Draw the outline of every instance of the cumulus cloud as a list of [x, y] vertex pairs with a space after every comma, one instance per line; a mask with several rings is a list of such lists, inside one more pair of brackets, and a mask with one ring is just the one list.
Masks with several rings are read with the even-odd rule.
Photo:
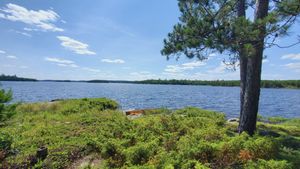
[[46, 57], [45, 59], [46, 61], [56, 63], [57, 66], [66, 67], [74, 67], [72, 68], [80, 67], [74, 63], [74, 61], [63, 59], [58, 58], [54, 57]]
[[133, 79], [139, 80], [152, 79], [156, 79], [158, 76], [148, 71], [141, 71], [139, 72], [134, 72], [130, 73], [130, 75], [132, 78]]
[[297, 63], [289, 63], [284, 65], [284, 66], [297, 72], [300, 72], [300, 62], [295, 62]]
[[213, 69], [207, 71], [208, 73], [212, 73], [219, 74], [224, 73], [226, 69], [226, 65], [223, 63], [219, 63], [221, 64]]
[[10, 3], [6, 5], [6, 7], [0, 10], [0, 18], [1, 18], [12, 21], [18, 22], [22, 22], [26, 24], [34, 26], [40, 29], [40, 30], [47, 31], [59, 32], [63, 31], [63, 29], [58, 27], [53, 24], [53, 22], [56, 22], [59, 18], [60, 17], [57, 13], [52, 10], [29, 10], [24, 7], [14, 4]]
[[101, 62], [109, 63], [113, 63], [120, 64], [125, 63], [125, 61], [121, 59], [102, 59]]
[[7, 55], [6, 57], [10, 59], [17, 59], [17, 57], [13, 55]]
[[191, 70], [198, 67], [206, 65], [206, 63], [205, 62], [197, 61], [192, 61], [194, 62], [190, 62], [184, 63], [180, 65], [167, 65], [164, 71], [166, 72], [173, 73], [178, 73], [183, 72], [187, 70]]
[[207, 71], [208, 73], [217, 74], [221, 74], [230, 72], [227, 70], [233, 70], [238, 69], [239, 62], [237, 62], [234, 64], [233, 65], [224, 63], [225, 62], [221, 62], [218, 66], [213, 69]]
[[88, 49], [89, 45], [76, 40], [66, 36], [57, 36], [57, 38], [61, 41], [61, 45], [67, 49], [72, 51], [78, 54], [85, 55], [95, 55], [96, 53], [92, 51], [91, 51]]
[[290, 54], [284, 55], [280, 58], [283, 59], [287, 59], [296, 60], [300, 60], [300, 53], [296, 54]]

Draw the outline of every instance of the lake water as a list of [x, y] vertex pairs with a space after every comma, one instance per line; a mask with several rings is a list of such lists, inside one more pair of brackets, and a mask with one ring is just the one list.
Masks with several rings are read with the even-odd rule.
[[[182, 108], [187, 106], [191, 106], [218, 111], [226, 113], [227, 117], [239, 117], [239, 87], [223, 87], [201, 86], [179, 85], [156, 85], [134, 84], [102, 83], [90, 83], [68, 82], [1, 82], [3, 89], [13, 89], [14, 101], [31, 102], [49, 101], [55, 99], [79, 98], [88, 97], [106, 97], [117, 101], [123, 110], [130, 109], [158, 108], [163, 107], [173, 109]], [[294, 89], [262, 89], [261, 92], [259, 113], [264, 116], [281, 116], [290, 118], [295, 117], [300, 117], [300, 90]]]

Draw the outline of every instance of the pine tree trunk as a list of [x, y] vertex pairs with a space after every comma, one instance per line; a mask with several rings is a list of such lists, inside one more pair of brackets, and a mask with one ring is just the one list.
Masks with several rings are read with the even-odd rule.
[[[245, 55], [243, 44], [238, 47], [240, 48], [239, 51], [240, 71], [240, 118], [242, 113], [244, 100], [245, 86], [246, 82], [247, 64], [247, 58]], [[245, 18], [246, 17], [245, 0], [239, 0], [237, 3], [237, 17], [241, 17]]]
[[[243, 63], [242, 66], [246, 66], [246, 70], [242, 69], [245, 74], [241, 80], [241, 90], [243, 90], [243, 96], [241, 93], [241, 106], [241, 110], [239, 128], [239, 133], [244, 131], [251, 135], [253, 135], [256, 128], [257, 115], [258, 111], [260, 91], [261, 73], [262, 61], [264, 48], [265, 26], [264, 24], [260, 24], [256, 29], [260, 30], [259, 38], [256, 42], [252, 44], [254, 48], [253, 54], [247, 58], [247, 63]], [[268, 10], [269, 0], [256, 0], [255, 22], [267, 16]], [[243, 82], [243, 87], [242, 85]], [[242, 78], [242, 74], [241, 77]]]

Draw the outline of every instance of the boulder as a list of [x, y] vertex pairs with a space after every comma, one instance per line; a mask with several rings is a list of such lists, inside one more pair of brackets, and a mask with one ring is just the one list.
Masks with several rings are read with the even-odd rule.
[[239, 119], [237, 118], [231, 118], [226, 121], [230, 123], [239, 122]]

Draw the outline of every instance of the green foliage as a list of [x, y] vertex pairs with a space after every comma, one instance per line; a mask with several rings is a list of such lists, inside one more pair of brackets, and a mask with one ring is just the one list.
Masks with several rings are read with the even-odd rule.
[[0, 123], [8, 119], [14, 115], [14, 110], [16, 106], [15, 104], [7, 105], [6, 103], [12, 100], [12, 92], [11, 90], [7, 91], [3, 90], [5, 89], [0, 89]]
[[231, 168], [235, 167], [244, 168], [256, 166], [290, 166], [295, 169], [298, 164], [297, 160], [300, 154], [298, 137], [294, 135], [300, 128], [295, 126], [287, 120], [281, 123], [267, 124], [260, 123], [261, 128], [272, 130], [280, 133], [280, 137], [261, 136], [257, 134], [251, 137], [245, 133], [239, 135], [234, 132], [235, 128], [226, 122], [224, 114], [190, 107], [174, 111], [163, 109], [151, 110], [145, 115], [135, 119], [129, 119], [121, 112], [114, 109], [118, 106], [114, 101], [103, 99], [79, 99], [75, 100], [66, 100], [49, 103], [22, 104], [17, 106], [17, 114], [11, 119], [7, 121], [8, 125], [0, 128], [0, 133], [10, 133], [0, 137], [6, 148], [18, 153], [8, 154], [4, 159], [8, 166], [30, 166], [28, 159], [35, 155], [37, 148], [45, 145], [50, 152], [46, 159], [34, 164], [34, 168], [66, 168], [77, 160], [90, 154], [98, 154], [102, 158], [101, 167], [106, 168], [201, 168]]
[[90, 111], [100, 111], [108, 109], [114, 110], [118, 108], [118, 104], [114, 101], [103, 98], [96, 98], [88, 99], [84, 98], [82, 99], [75, 99], [58, 101], [41, 103], [36, 104], [36, 103], [20, 105], [17, 110], [25, 112], [34, 112], [49, 111], [57, 113], [68, 114]]
[[260, 159], [260, 160], [253, 162], [255, 161], [249, 161], [245, 166], [246, 169], [292, 169], [291, 165], [286, 162], [288, 161], [280, 161], [270, 160], [268, 161]]
[[[164, 41], [164, 47], [161, 52], [164, 55], [168, 57], [173, 54], [177, 54], [178, 58], [182, 54], [186, 55], [189, 59], [195, 57], [201, 60], [206, 59], [209, 52], [214, 51], [218, 51], [219, 53], [230, 52], [230, 60], [232, 64], [239, 60], [240, 49], [243, 48], [243, 54], [246, 56], [253, 56], [257, 44], [266, 37], [270, 42], [266, 41], [268, 47], [272, 46], [275, 39], [282, 36], [287, 35], [287, 31], [295, 21], [300, 12], [299, 0], [286, 0], [274, 2], [267, 12], [267, 16], [259, 19], [255, 19], [251, 16], [241, 17], [236, 14], [238, 4], [236, 0], [221, 1], [209, 0], [202, 1], [196, 0], [178, 0], [178, 4], [181, 15], [178, 23], [174, 26], [173, 30]], [[249, 8], [255, 8], [254, 1], [246, 1], [245, 12]]]
[[0, 132], [0, 151], [7, 151], [11, 149], [11, 145], [13, 141], [13, 139], [9, 134], [4, 132]]
[[[216, 80], [212, 81], [198, 80], [178, 80], [174, 79], [170, 80], [163, 80], [159, 79], [157, 80], [151, 79], [149, 80], [137, 81], [134, 83], [147, 84], [163, 84], [182, 85], [200, 85], [219, 86], [240, 86], [240, 81], [236, 80]], [[264, 88], [300, 88], [300, 80], [262, 80], [261, 83], [261, 87]]]

